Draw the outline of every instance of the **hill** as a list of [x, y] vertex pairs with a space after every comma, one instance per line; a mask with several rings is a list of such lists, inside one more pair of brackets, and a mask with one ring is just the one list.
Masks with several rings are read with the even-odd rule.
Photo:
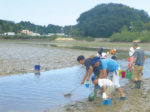
[[80, 31], [83, 36], [100, 37], [110, 37], [113, 33], [118, 32], [120, 31], [123, 26], [128, 26], [126, 27], [130, 28], [131, 24], [137, 22], [137, 23], [140, 22], [146, 23], [146, 22], [150, 21], [150, 18], [146, 12], [142, 10], [138, 10], [121, 4], [115, 4], [112, 3], [108, 4], [102, 4], [98, 5], [92, 9], [81, 14], [79, 18], [77, 20], [78, 23], [76, 27], [78, 31]]

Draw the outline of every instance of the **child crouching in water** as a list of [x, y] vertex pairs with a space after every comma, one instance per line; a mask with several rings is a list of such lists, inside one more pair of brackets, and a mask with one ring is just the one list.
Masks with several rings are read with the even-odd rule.
[[96, 76], [92, 76], [92, 78], [93, 84], [97, 84], [102, 88], [103, 94], [102, 93], [103, 103], [102, 101], [103, 105], [107, 105], [110, 106], [111, 104], [111, 98], [112, 96], [111, 95], [115, 88], [115, 87], [112, 81], [108, 79], [97, 79]]

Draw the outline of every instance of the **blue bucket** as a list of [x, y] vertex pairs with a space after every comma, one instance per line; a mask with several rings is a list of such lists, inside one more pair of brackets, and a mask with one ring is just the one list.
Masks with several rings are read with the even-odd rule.
[[35, 65], [34, 68], [35, 71], [40, 71], [40, 65]]

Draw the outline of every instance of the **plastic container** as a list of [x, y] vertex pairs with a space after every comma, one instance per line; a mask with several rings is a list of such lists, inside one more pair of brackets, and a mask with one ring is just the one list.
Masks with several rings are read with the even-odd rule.
[[119, 74], [119, 76], [122, 76], [122, 71], [120, 70], [118, 70]]
[[35, 65], [34, 68], [35, 71], [40, 71], [40, 65]]
[[110, 97], [107, 101], [107, 106], [110, 106], [111, 104], [111, 99]]
[[122, 71], [122, 78], [125, 78], [126, 74], [126, 72], [124, 71]]
[[90, 87], [90, 81], [85, 81], [85, 87], [88, 88]]
[[102, 103], [103, 105], [107, 105], [107, 100], [103, 100]]
[[89, 101], [94, 101], [95, 95], [94, 91], [92, 91], [89, 95], [88, 97]]
[[133, 79], [132, 78], [132, 72], [130, 72], [126, 71], [126, 73], [125, 78], [129, 80]]

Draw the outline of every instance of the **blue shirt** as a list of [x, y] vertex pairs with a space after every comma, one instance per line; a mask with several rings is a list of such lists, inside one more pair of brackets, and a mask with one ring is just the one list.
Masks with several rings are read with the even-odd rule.
[[113, 72], [119, 69], [119, 63], [118, 65], [117, 61], [110, 59], [104, 59], [100, 60], [100, 63], [99, 70], [102, 70], [107, 69], [109, 73], [110, 72]]

